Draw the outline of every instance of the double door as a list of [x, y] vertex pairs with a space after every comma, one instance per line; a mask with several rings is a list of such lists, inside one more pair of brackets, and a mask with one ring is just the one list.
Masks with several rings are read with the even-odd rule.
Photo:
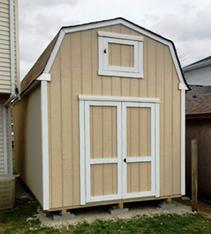
[[84, 109], [84, 169], [85, 203], [92, 202], [104, 201], [151, 196], [156, 196], [156, 165], [157, 147], [158, 141], [157, 137], [158, 125], [157, 121], [159, 112], [157, 112], [155, 103], [119, 101], [85, 101], [83, 105]]

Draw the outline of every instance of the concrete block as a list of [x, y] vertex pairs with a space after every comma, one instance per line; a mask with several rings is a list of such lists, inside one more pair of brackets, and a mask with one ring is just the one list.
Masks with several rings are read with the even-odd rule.
[[58, 221], [67, 221], [72, 219], [75, 218], [75, 214], [68, 212], [65, 214], [61, 215], [57, 215], [53, 214], [52, 217], [53, 220]]
[[186, 196], [182, 196], [181, 199], [181, 200], [186, 201], [190, 201], [190, 198]]
[[176, 208], [176, 204], [174, 203], [169, 203], [165, 201], [161, 202], [160, 202], [158, 206], [162, 209], [169, 210]]
[[129, 209], [127, 208], [117, 208], [113, 209], [110, 209], [109, 212], [111, 215], [120, 215], [129, 211]]

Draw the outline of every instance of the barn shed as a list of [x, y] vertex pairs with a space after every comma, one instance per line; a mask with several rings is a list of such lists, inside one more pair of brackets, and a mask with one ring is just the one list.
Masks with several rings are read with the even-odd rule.
[[62, 28], [49, 45], [23, 80], [21, 86], [20, 100], [16, 100], [13, 107], [15, 140], [15, 154], [19, 173], [27, 185], [36, 197], [44, 209], [49, 211], [134, 201], [179, 197], [185, 194], [185, 92], [187, 88], [173, 42], [123, 18], [112, 19]]

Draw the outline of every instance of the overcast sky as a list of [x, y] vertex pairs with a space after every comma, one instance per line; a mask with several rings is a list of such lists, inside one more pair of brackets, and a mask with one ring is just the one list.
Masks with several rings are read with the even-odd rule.
[[211, 55], [211, 1], [205, 0], [175, 0], [173, 1], [167, 0], [82, 0], [19, 0], [19, 13], [20, 19], [19, 26], [20, 38], [21, 80], [31, 67], [50, 41], [62, 26], [67, 25], [71, 25], [93, 21], [117, 17], [121, 16], [168, 38], [174, 41], [179, 54], [180, 60], [183, 66], [202, 58]]

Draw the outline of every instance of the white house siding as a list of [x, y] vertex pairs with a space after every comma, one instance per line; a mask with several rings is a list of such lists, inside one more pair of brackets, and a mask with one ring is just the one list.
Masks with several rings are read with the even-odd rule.
[[5, 174], [12, 174], [12, 153], [11, 148], [10, 109], [9, 107], [4, 107], [3, 103], [11, 96], [9, 95], [15, 94], [16, 83], [18, 87], [19, 75], [18, 53], [18, 49], [17, 14], [17, 0], [0, 0], [0, 97], [1, 95], [0, 102], [0, 175]]
[[206, 66], [208, 67], [205, 67], [198, 69], [185, 72], [185, 77], [189, 85], [198, 85], [207, 86], [211, 86], [211, 66]]
[[[0, 0], [0, 93], [11, 93], [11, 86], [12, 88], [11, 78], [12, 76], [16, 78], [16, 84], [18, 79], [18, 74], [19, 72], [17, 68], [17, 50], [18, 52], [17, 43], [17, 1], [15, 0]], [[11, 9], [11, 14], [10, 12]]]

